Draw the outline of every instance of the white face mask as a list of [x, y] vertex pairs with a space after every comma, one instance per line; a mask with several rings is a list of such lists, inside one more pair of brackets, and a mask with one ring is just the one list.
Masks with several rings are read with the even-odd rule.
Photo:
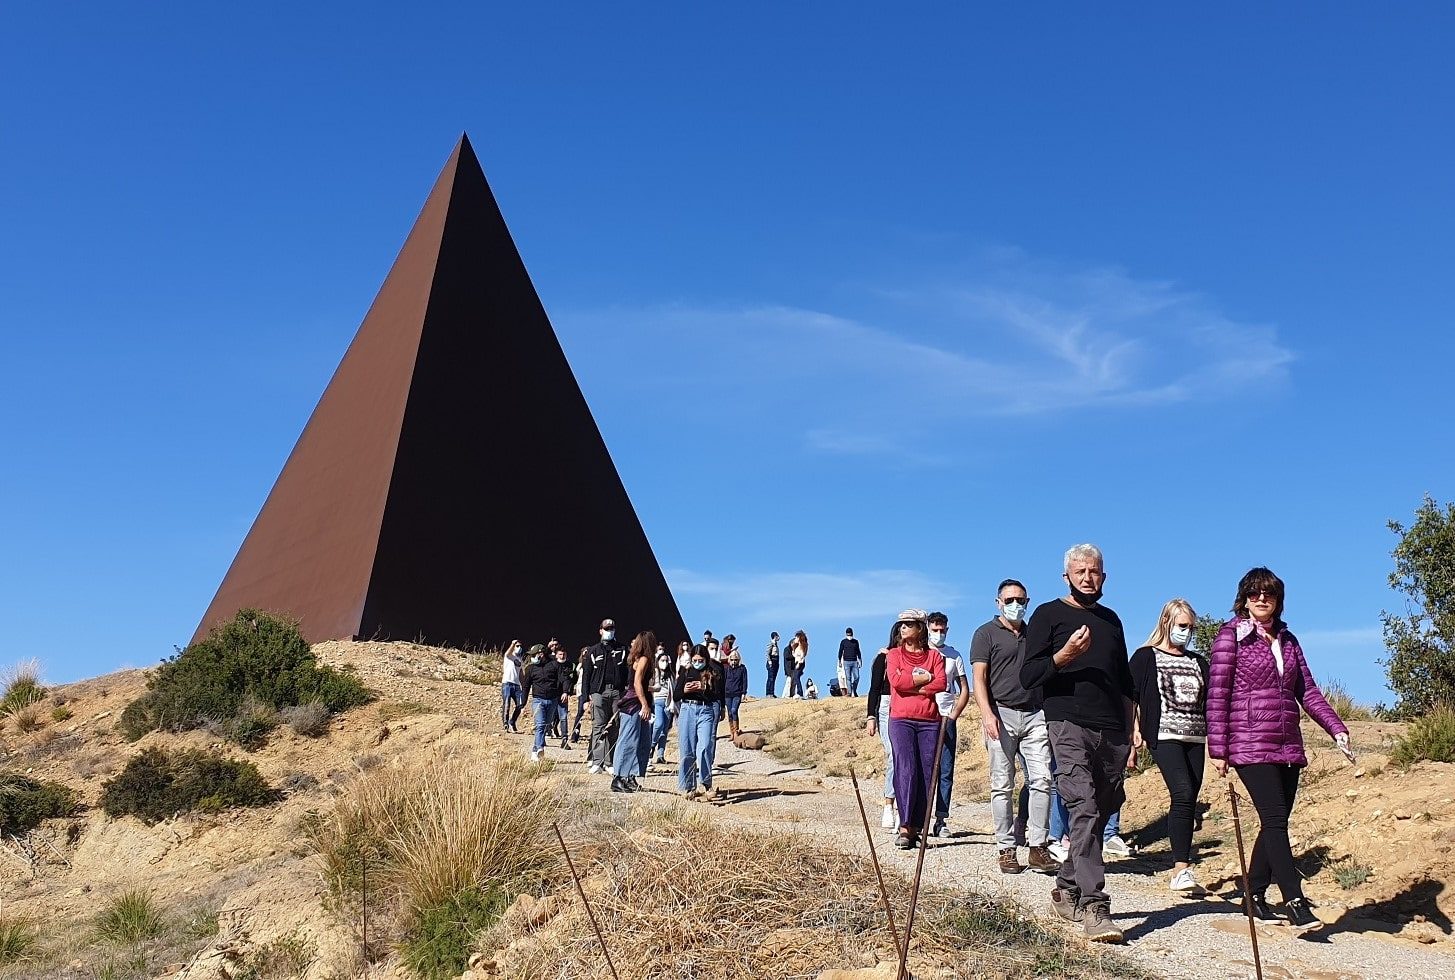
[[1003, 614], [1006, 620], [1012, 623], [1016, 623], [1020, 622], [1024, 614], [1026, 607], [1025, 602], [1017, 599], [1005, 601], [1003, 605]]
[[1190, 641], [1192, 636], [1192, 630], [1188, 628], [1173, 627], [1170, 631], [1170, 636], [1172, 645], [1179, 648], [1185, 648]]
[[603, 629], [601, 633], [603, 640], [608, 641], [614, 640], [615, 636], [615, 631], [611, 629]]
[[938, 648], [944, 645], [946, 637], [946, 632], [938, 630], [931, 630], [929, 633], [929, 640], [932, 645]]

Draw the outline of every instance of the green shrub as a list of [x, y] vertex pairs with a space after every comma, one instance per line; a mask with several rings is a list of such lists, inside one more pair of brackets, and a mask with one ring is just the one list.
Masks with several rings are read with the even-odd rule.
[[1373, 868], [1352, 857], [1348, 857], [1333, 864], [1331, 868], [1335, 882], [1344, 890], [1349, 890], [1363, 884], [1373, 876]]
[[79, 802], [78, 794], [59, 783], [37, 781], [16, 773], [0, 771], [0, 835], [14, 835], [27, 832], [46, 819], [71, 816], [76, 810]]
[[66, 721], [73, 717], [73, 711], [68, 707], [62, 705], [54, 708], [51, 713], [52, 720], [59, 723]]
[[477, 933], [497, 922], [510, 903], [503, 890], [496, 888], [485, 890], [471, 886], [461, 890], [442, 903], [420, 911], [401, 945], [402, 958], [406, 966], [417, 976], [426, 980], [448, 980], [461, 974], [467, 967], [470, 953]]
[[103, 784], [101, 806], [109, 816], [135, 815], [149, 825], [187, 811], [217, 812], [232, 807], [264, 806], [277, 801], [281, 795], [269, 786], [252, 763], [198, 750], [170, 752], [160, 748], [149, 748], [133, 758], [119, 775]]
[[30, 660], [15, 665], [0, 676], [0, 683], [3, 683], [3, 694], [0, 694], [0, 716], [10, 716], [23, 709], [29, 708], [43, 700], [48, 691], [40, 684], [38, 661]]
[[1439, 705], [1423, 716], [1411, 722], [1403, 738], [1396, 742], [1391, 752], [1390, 761], [1396, 766], [1407, 767], [1421, 760], [1441, 762], [1455, 762], [1455, 710], [1447, 705]]
[[95, 930], [97, 937], [105, 941], [121, 945], [133, 944], [159, 936], [167, 930], [166, 916], [147, 892], [134, 890], [125, 893], [110, 901], [96, 917]]
[[271, 710], [317, 702], [333, 713], [369, 702], [373, 696], [354, 676], [319, 665], [295, 623], [254, 610], [241, 610], [233, 620], [215, 627], [205, 636], [162, 664], [148, 681], [148, 691], [124, 709], [119, 726], [133, 740], [152, 730], [185, 730], [211, 723], [220, 724], [225, 735], [246, 744], [255, 744], [266, 735], [261, 715], [247, 716], [250, 704]]
[[13, 964], [32, 957], [39, 944], [39, 935], [35, 927], [24, 921], [5, 919], [0, 919], [0, 965]]

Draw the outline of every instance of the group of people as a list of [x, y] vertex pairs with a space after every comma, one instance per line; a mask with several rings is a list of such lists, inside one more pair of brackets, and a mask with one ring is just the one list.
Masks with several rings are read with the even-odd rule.
[[[974, 692], [990, 764], [992, 814], [1001, 872], [1014, 874], [1029, 869], [1056, 875], [1050, 906], [1094, 941], [1121, 942], [1124, 936], [1111, 917], [1103, 851], [1114, 851], [1126, 771], [1136, 766], [1138, 753], [1150, 752], [1169, 792], [1167, 824], [1173, 859], [1169, 887], [1177, 894], [1201, 893], [1192, 869], [1197, 800], [1208, 758], [1221, 778], [1234, 769], [1261, 820], [1248, 869], [1248, 901], [1255, 917], [1304, 929], [1320, 924], [1302, 891], [1288, 836], [1288, 820], [1306, 758], [1299, 722], [1302, 707], [1352, 760], [1347, 728], [1319, 691], [1297, 639], [1283, 622], [1284, 584], [1269, 568], [1253, 568], [1239, 581], [1231, 614], [1207, 652], [1192, 647], [1196, 613], [1184, 598], [1166, 601], [1146, 643], [1129, 655], [1122, 620], [1102, 602], [1106, 574], [1101, 550], [1084, 543], [1066, 551], [1063, 572], [1068, 594], [1031, 608], [1023, 583], [1008, 577], [996, 589], [996, 616], [975, 630], [968, 663], [947, 641], [949, 621], [944, 613], [910, 609], [901, 612], [870, 670], [867, 731], [879, 734], [886, 752], [883, 827], [895, 830], [895, 846], [913, 849], [926, 825], [934, 837], [947, 834], [958, 722]], [[1025, 774], [1018, 815], [1015, 808], [1016, 762]], [[1267, 888], [1277, 882], [1283, 902], [1276, 910], [1267, 901]], [[1017, 848], [1028, 847], [1027, 865], [1021, 865]]]
[[[522, 658], [523, 644], [514, 640], [502, 654], [502, 727], [515, 733], [526, 703], [531, 706], [534, 724], [531, 759], [542, 759], [548, 738], [558, 738], [563, 749], [580, 740], [581, 722], [588, 705], [591, 711], [587, 753], [588, 774], [609, 773], [612, 792], [636, 792], [651, 760], [666, 765], [666, 743], [675, 722], [678, 729], [679, 751], [678, 789], [690, 799], [714, 800], [720, 795], [712, 780], [717, 738], [724, 720], [735, 739], [740, 733], [740, 708], [748, 687], [748, 673], [732, 633], [719, 642], [708, 630], [699, 644], [681, 640], [673, 657], [649, 630], [638, 633], [629, 645], [617, 639], [615, 621], [606, 618], [599, 627], [599, 641], [572, 658], [557, 640], [531, 646]], [[577, 706], [574, 722], [568, 725], [570, 699], [574, 694]]]

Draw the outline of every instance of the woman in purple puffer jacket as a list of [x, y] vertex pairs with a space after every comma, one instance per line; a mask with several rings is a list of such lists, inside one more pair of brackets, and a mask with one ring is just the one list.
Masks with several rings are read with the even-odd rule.
[[1240, 581], [1231, 621], [1223, 626], [1212, 647], [1207, 703], [1208, 755], [1219, 775], [1225, 777], [1230, 764], [1236, 770], [1260, 818], [1261, 829], [1255, 843], [1248, 873], [1248, 886], [1257, 918], [1279, 921], [1266, 904], [1265, 893], [1270, 881], [1276, 880], [1284, 901], [1284, 918], [1298, 930], [1320, 925], [1303, 895], [1288, 836], [1288, 821], [1296, 793], [1300, 771], [1307, 763], [1300, 727], [1300, 706], [1334, 738], [1340, 749], [1349, 755], [1347, 727], [1320, 694], [1298, 641], [1281, 619], [1284, 606], [1284, 584], [1268, 567], [1251, 569]]

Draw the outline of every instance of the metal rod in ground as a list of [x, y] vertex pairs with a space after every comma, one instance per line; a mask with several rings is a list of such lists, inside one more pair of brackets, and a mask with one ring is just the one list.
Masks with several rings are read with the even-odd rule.
[[1257, 980], [1262, 980], [1261, 962], [1253, 904], [1252, 890], [1250, 886], [1238, 805], [1238, 795], [1231, 781], [1228, 786], [1233, 820], [1241, 870], [1245, 912], [1248, 919], [1250, 937]]
[[896, 956], [903, 960], [903, 955], [885, 880], [878, 860], [872, 832], [870, 828], [855, 770], [850, 765], [850, 775], [866, 835], [869, 851], [877, 877], [880, 894], [887, 920], [889, 932], [894, 943]]
[[557, 823], [553, 821], [552, 826], [586, 912], [597, 937], [612, 976], [616, 980], [620, 979], [612, 961], [603, 935], [593, 911], [587, 898], [580, 878], [575, 868]]
[[[922, 823], [915, 872], [912, 881], [905, 937], [900, 952], [900, 962], [896, 980], [906, 980], [907, 960], [915, 917], [930, 824], [937, 797], [939, 773], [943, 747], [947, 729], [947, 719], [942, 715], [940, 719], [934, 754], [931, 781], [926, 788], [925, 815]], [[906, 801], [899, 800], [901, 806]]]

